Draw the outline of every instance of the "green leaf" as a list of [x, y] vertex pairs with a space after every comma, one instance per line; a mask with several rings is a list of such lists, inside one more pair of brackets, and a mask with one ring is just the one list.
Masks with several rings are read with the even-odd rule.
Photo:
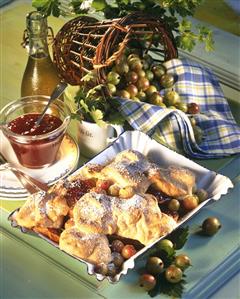
[[181, 227], [172, 232], [168, 238], [173, 242], [174, 246], [175, 249], [178, 250], [182, 248], [187, 241], [189, 233], [189, 228], [187, 227]]
[[52, 15], [55, 17], [59, 17], [60, 13], [59, 2], [57, 1], [53, 1], [52, 4]]
[[180, 23], [178, 28], [180, 32], [183, 32], [191, 30], [192, 24], [191, 22], [184, 18]]
[[187, 50], [191, 52], [196, 44], [197, 36], [197, 35], [192, 32], [187, 32], [189, 33], [183, 33], [185, 34], [181, 35], [179, 40], [180, 42], [180, 47], [185, 50]]
[[154, 2], [158, 5], [159, 5], [163, 8], [169, 8], [170, 6], [170, 1], [168, 0], [154, 0]]
[[104, 85], [102, 84], [98, 84], [100, 85], [97, 85], [91, 89], [87, 92], [86, 97], [88, 98], [92, 96], [96, 95], [96, 93], [102, 89]]
[[86, 82], [88, 82], [96, 79], [97, 77], [96, 71], [90, 71], [90, 72], [86, 74], [86, 75], [81, 78], [81, 81]]
[[80, 100], [80, 105], [82, 109], [85, 109], [83, 110], [87, 113], [90, 113], [90, 111], [87, 104], [83, 101], [85, 100]]
[[161, 258], [163, 262], [166, 267], [170, 265], [171, 265], [174, 260], [175, 256], [175, 249], [170, 247], [165, 248], [160, 250], [157, 250], [157, 252], [155, 252], [151, 255], [153, 256], [157, 256]]
[[118, 2], [121, 2], [126, 5], [129, 3], [129, 0], [122, 0]]
[[90, 113], [91, 116], [95, 123], [97, 123], [100, 127], [101, 125], [101, 127], [106, 125], [106, 124], [103, 120], [103, 114], [101, 110], [97, 109], [96, 110], [92, 110]]
[[115, 8], [118, 7], [118, 4], [116, 0], [106, 0], [107, 5], [111, 7], [111, 8]]
[[97, 11], [101, 11], [105, 9], [103, 8], [105, 8], [107, 4], [106, 4], [105, 0], [94, 0], [92, 3], [92, 7]]
[[199, 33], [198, 38], [199, 41], [205, 43], [205, 49], [207, 52], [215, 50], [214, 49], [214, 44], [212, 32], [210, 29], [204, 26], [198, 26]]
[[214, 43], [212, 35], [208, 35], [210, 36], [207, 38], [206, 37], [205, 44], [205, 49], [207, 52], [214, 51], [215, 47], [214, 49]]
[[[181, 298], [184, 290], [184, 286], [186, 283], [187, 282], [183, 279], [179, 282], [174, 284], [167, 281], [167, 280], [165, 277], [165, 271], [161, 273], [156, 277], [156, 286], [150, 291], [148, 293], [151, 297], [155, 297], [156, 296], [160, 293], [163, 293], [174, 298]], [[185, 275], [182, 276], [185, 277]]]
[[47, 15], [48, 16], [52, 14], [53, 16], [58, 17], [59, 17], [60, 13], [60, 4], [58, 0], [33, 0], [32, 3], [33, 7], [38, 8], [36, 9], [42, 12], [42, 13]]
[[121, 125], [123, 126], [126, 120], [125, 119], [121, 114], [119, 111], [112, 111], [110, 108], [110, 110], [106, 116], [107, 119], [109, 123], [117, 125]]
[[87, 14], [91, 6], [91, 4], [88, 8], [88, 6], [86, 7], [82, 7], [82, 2], [83, 4], [84, 0], [72, 0], [70, 4], [68, 5], [72, 5], [73, 9], [76, 15], [77, 14], [81, 14], [79, 15], [86, 14]]
[[82, 120], [82, 115], [78, 113], [71, 113], [71, 118], [72, 120], [76, 120], [81, 122]]
[[49, 3], [52, 1], [50, 0], [32, 0], [32, 6], [36, 8], [42, 8], [40, 7], [48, 6], [48, 2]]

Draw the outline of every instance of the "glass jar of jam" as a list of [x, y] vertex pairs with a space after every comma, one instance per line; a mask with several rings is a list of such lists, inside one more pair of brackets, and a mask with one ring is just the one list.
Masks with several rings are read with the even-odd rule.
[[32, 96], [24, 97], [5, 106], [1, 111], [1, 125], [3, 133], [11, 144], [12, 147], [20, 164], [29, 168], [39, 168], [46, 167], [55, 162], [59, 148], [70, 121], [71, 112], [69, 108], [65, 103], [58, 99], [51, 104], [42, 122], [37, 127], [35, 124], [38, 118], [43, 110], [49, 99], [48, 96], [37, 96]]

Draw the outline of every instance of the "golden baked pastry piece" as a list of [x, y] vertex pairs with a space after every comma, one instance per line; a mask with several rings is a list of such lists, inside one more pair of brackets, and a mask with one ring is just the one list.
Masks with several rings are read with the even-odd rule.
[[78, 172], [78, 176], [85, 179], [89, 179], [94, 178], [99, 179], [97, 178], [102, 178], [101, 170], [105, 167], [105, 165], [93, 163], [88, 163]]
[[172, 216], [168, 216], [167, 214], [163, 213], [162, 212], [161, 225], [159, 226], [160, 230], [160, 236], [164, 236], [170, 233], [171, 231], [172, 233], [172, 230], [176, 228], [177, 224], [177, 223]]
[[170, 216], [169, 219], [163, 218], [162, 214], [158, 205], [157, 200], [154, 196], [149, 194], [141, 195], [136, 194], [132, 197], [124, 200], [117, 197], [113, 197], [101, 194], [94, 193], [90, 193], [84, 195], [76, 204], [73, 211], [74, 223], [77, 228], [87, 234], [97, 233], [104, 234], [116, 234], [122, 237], [134, 239], [146, 245], [158, 239], [163, 234], [170, 232], [176, 225], [176, 223]]
[[64, 224], [64, 229], [67, 229], [71, 228], [75, 226], [75, 222], [74, 222], [73, 218], [69, 218]]
[[60, 180], [55, 184], [50, 187], [47, 192], [49, 194], [53, 194], [51, 195], [55, 194], [57, 197], [57, 195], [64, 196], [64, 195], [67, 191], [67, 189], [65, 187], [65, 183], [66, 181], [62, 179]]
[[130, 150], [125, 150], [116, 155], [113, 161], [104, 167], [101, 171], [101, 175], [106, 178], [110, 179], [120, 187], [122, 188], [129, 187], [133, 187], [136, 192], [140, 193], [144, 193], [149, 188], [150, 182], [147, 176], [148, 171], [150, 164], [146, 157], [138, 151]]
[[43, 227], [39, 226], [37, 226], [33, 228], [33, 232], [34, 231], [37, 233], [39, 233], [45, 236], [52, 241], [56, 243], [59, 243], [59, 239], [61, 231], [60, 229], [50, 228]]
[[19, 225], [27, 228], [31, 228], [37, 226], [47, 227], [52, 228], [59, 228], [62, 226], [64, 217], [68, 214], [69, 208], [64, 197], [62, 196], [56, 196], [53, 192], [53, 194], [42, 192], [30, 195], [27, 200], [24, 204], [16, 214], [15, 219]]
[[157, 199], [153, 195], [149, 194], [135, 194], [132, 198], [124, 200], [120, 200], [117, 198], [113, 198], [113, 211], [114, 217], [117, 222], [117, 227], [116, 234], [120, 236], [137, 240], [143, 244], [143, 245], [147, 245], [157, 240], [161, 236], [166, 234], [172, 231], [176, 226], [176, 222], [170, 217], [166, 217], [161, 211], [158, 205]]
[[113, 217], [112, 207], [110, 197], [106, 195], [93, 192], [87, 193], [83, 196], [81, 198], [76, 204], [73, 210], [73, 217], [75, 225], [84, 232], [89, 233], [112, 234], [116, 231], [116, 223]]
[[102, 263], [109, 263], [111, 260], [111, 252], [108, 240], [106, 236], [101, 234], [87, 234], [81, 231], [77, 227], [73, 227], [63, 231], [60, 236], [59, 243], [59, 248], [70, 254], [74, 256], [79, 257], [91, 263], [97, 264]]
[[180, 167], [174, 166], [170, 166], [169, 168], [165, 169], [159, 167], [155, 164], [153, 164], [149, 171], [148, 176], [152, 184], [151, 186], [169, 196], [177, 198], [192, 193], [192, 189], [195, 185], [195, 175], [188, 169]]

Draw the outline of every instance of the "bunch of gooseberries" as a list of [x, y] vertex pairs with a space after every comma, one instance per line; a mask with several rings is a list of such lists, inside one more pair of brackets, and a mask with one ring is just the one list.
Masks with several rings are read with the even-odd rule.
[[[167, 74], [164, 66], [159, 63], [155, 63], [152, 57], [148, 54], [142, 55], [131, 51], [127, 49], [121, 57], [116, 60], [114, 65], [108, 73], [107, 76], [107, 86], [111, 95], [116, 95], [126, 99], [131, 99], [137, 101], [142, 101], [163, 107], [168, 107], [180, 102], [180, 96], [174, 91], [168, 91], [164, 98], [160, 95], [159, 90], [163, 88], [172, 88], [174, 84], [174, 78], [172, 74]], [[180, 105], [179, 107], [187, 112], [187, 106], [183, 107]]]
[[118, 273], [121, 271], [124, 261], [135, 255], [137, 251], [134, 245], [130, 244], [126, 244], [122, 241], [118, 239], [116, 239], [112, 241], [111, 246], [111, 251], [112, 251], [111, 255], [112, 259], [110, 263], [108, 264], [100, 263], [102, 264], [97, 264], [94, 269], [96, 273], [103, 274], [101, 275], [113, 277]]
[[[156, 250], [154, 254], [148, 258], [145, 265], [144, 272], [139, 278], [139, 285], [147, 291], [154, 290], [157, 284], [159, 285], [168, 284], [172, 289], [175, 285], [184, 283], [184, 276], [185, 270], [191, 266], [191, 260], [189, 256], [183, 253], [179, 254], [176, 254], [176, 250], [181, 248], [169, 239], [161, 239], [156, 245]], [[212, 236], [216, 234], [219, 230], [221, 228], [221, 224], [218, 218], [214, 217], [207, 217], [203, 222], [201, 226], [202, 232], [205, 236]]]
[[207, 200], [208, 196], [208, 195], [207, 191], [201, 188], [194, 190], [193, 194], [189, 194], [179, 198], [171, 198], [166, 200], [161, 203], [160, 204], [160, 209], [167, 213], [171, 215], [177, 219], [180, 217], [184, 216], [185, 214], [198, 207], [198, 205]]
[[[162, 282], [165, 280], [169, 283], [174, 284], [180, 283], [183, 278], [183, 274], [186, 269], [191, 265], [191, 261], [189, 257], [185, 254], [181, 254], [174, 256], [170, 264], [164, 264], [163, 260], [159, 254], [155, 256], [150, 256], [147, 260], [145, 267], [145, 273], [142, 274], [139, 279], [139, 285], [147, 291], [151, 290], [156, 286], [157, 280], [157, 276], [161, 275], [163, 279]], [[157, 248], [160, 252], [165, 251], [174, 250], [174, 246], [171, 240], [167, 239], [162, 239], [157, 244]]]
[[[111, 96], [118, 96], [124, 99], [128, 99], [145, 102], [165, 108], [178, 109], [188, 114], [192, 125], [196, 141], [200, 143], [203, 137], [202, 130], [196, 124], [195, 118], [189, 116], [191, 116], [200, 112], [200, 106], [196, 103], [191, 103], [187, 104], [183, 102], [179, 94], [174, 89], [175, 77], [171, 74], [167, 73], [164, 65], [158, 62], [154, 61], [152, 57], [148, 54], [143, 54], [133, 49], [131, 50], [127, 48], [123, 54], [115, 61], [114, 65], [109, 68], [106, 77], [107, 88]], [[159, 91], [164, 89], [164, 95], [162, 96]]]

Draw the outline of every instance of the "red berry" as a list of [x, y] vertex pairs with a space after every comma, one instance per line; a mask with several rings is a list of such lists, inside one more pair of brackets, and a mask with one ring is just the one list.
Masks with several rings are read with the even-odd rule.
[[142, 287], [147, 291], [148, 291], [154, 288], [156, 284], [156, 280], [154, 276], [149, 274], [142, 274], [139, 279], [139, 283], [140, 287]]
[[111, 245], [112, 252], [113, 251], [121, 253], [124, 246], [125, 246], [123, 242], [121, 240], [117, 240], [117, 239], [113, 241]]
[[112, 252], [112, 260], [113, 264], [117, 267], [121, 267], [124, 262], [124, 259], [122, 255], [118, 252]]
[[108, 271], [108, 266], [106, 264], [102, 263], [100, 264], [98, 264], [94, 266], [94, 270], [96, 274], [97, 273], [104, 275], [107, 275]]
[[132, 245], [128, 245], [130, 244], [126, 245], [123, 248], [121, 253], [122, 255], [125, 259], [129, 259], [131, 257], [137, 252], [134, 246]]
[[196, 114], [200, 112], [200, 108], [198, 104], [196, 103], [191, 103], [187, 105], [188, 108], [187, 113], [192, 114]]
[[112, 182], [109, 180], [98, 180], [96, 186], [106, 191], [109, 187], [111, 184], [112, 186]]
[[129, 84], [137, 82], [138, 78], [138, 74], [136, 72], [130, 71], [130, 72], [126, 74], [126, 78], [127, 82], [131, 83]]

